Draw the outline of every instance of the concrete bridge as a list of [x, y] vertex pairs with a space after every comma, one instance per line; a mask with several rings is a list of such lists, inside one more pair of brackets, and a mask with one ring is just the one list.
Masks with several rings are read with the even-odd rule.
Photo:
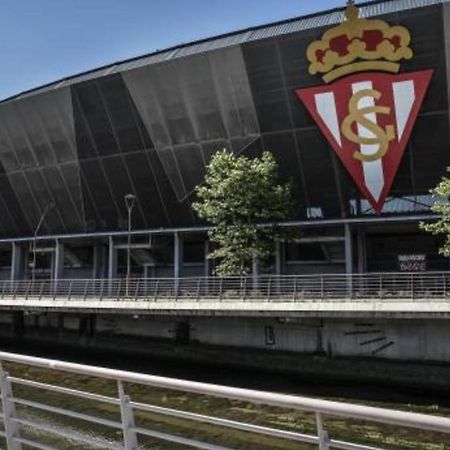
[[0, 282], [0, 309], [23, 311], [53, 311], [87, 313], [97, 313], [176, 315], [195, 315], [270, 317], [332, 317], [347, 318], [360, 317], [383, 318], [450, 318], [450, 272], [427, 272], [423, 273], [388, 273], [285, 276], [165, 278], [119, 279], [73, 279], [5, 281]]

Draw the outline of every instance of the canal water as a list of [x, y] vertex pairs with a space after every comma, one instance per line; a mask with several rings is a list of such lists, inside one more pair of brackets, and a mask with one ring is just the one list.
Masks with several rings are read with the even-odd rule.
[[[37, 345], [32, 348], [18, 344], [4, 343], [0, 349], [39, 356], [158, 375], [298, 395], [432, 414], [450, 416], [450, 395], [441, 392], [388, 385], [379, 385], [337, 382], [330, 379], [304, 379], [299, 376], [219, 367], [202, 364], [190, 364], [179, 361], [169, 361], [151, 357], [143, 358], [120, 353], [95, 353], [72, 348]], [[313, 415], [296, 411], [288, 411], [270, 407], [250, 405], [245, 403], [133, 385], [127, 385], [127, 392], [133, 400], [178, 409], [237, 420], [304, 433], [314, 433], [315, 424]], [[328, 418], [325, 425], [333, 438], [394, 450], [450, 450], [450, 435], [427, 433], [338, 418]], [[261, 437], [253, 437], [245, 433], [199, 424], [192, 426], [192, 422], [145, 413], [135, 417], [139, 425], [161, 432], [172, 433], [236, 449], [255, 450], [284, 449], [310, 450], [316, 447]], [[29, 429], [27, 433], [45, 443], [61, 449], [88, 449], [92, 447], [65, 441], [57, 436], [58, 429], [90, 436], [97, 440], [97, 449], [111, 442], [120, 443], [120, 431], [92, 425], [83, 422], [21, 407], [20, 415], [43, 423], [54, 431], [54, 435], [48, 432], [38, 434]], [[11, 374], [48, 383], [62, 383], [67, 387], [115, 396], [117, 391], [114, 383], [86, 377], [9, 364], [8, 369]], [[54, 406], [69, 407], [76, 411], [120, 421], [118, 410], [114, 406], [79, 400], [58, 394], [27, 389], [17, 386], [14, 393], [24, 398], [43, 399]], [[169, 450], [188, 449], [188, 447], [147, 438], [140, 442], [142, 450], [149, 449]]]

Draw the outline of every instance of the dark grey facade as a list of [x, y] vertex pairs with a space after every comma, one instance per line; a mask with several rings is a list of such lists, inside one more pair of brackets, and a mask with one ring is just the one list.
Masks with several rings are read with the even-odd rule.
[[[133, 213], [133, 230], [143, 232], [135, 236], [134, 274], [168, 274], [177, 263], [185, 262], [184, 274], [207, 273], [211, 268], [203, 263], [205, 235], [200, 231], [207, 225], [199, 222], [190, 207], [194, 187], [203, 180], [205, 167], [214, 152], [225, 147], [251, 157], [269, 149], [279, 161], [281, 179], [293, 181], [296, 205], [291, 224], [305, 228], [301, 241], [281, 246], [273, 263], [274, 272], [397, 270], [397, 254], [426, 253], [429, 269], [447, 269], [448, 263], [437, 255], [438, 240], [418, 233], [417, 220], [428, 217], [431, 200], [429, 192], [450, 165], [449, 130], [448, 62], [450, 3], [434, 0], [393, 0], [361, 5], [364, 16], [380, 16], [392, 25], [401, 24], [410, 30], [415, 58], [402, 64], [402, 72], [434, 68], [433, 78], [384, 210], [379, 217], [375, 215], [296, 96], [295, 89], [321, 84], [320, 78], [309, 75], [305, 51], [310, 42], [321, 37], [325, 30], [342, 20], [342, 10], [338, 10], [248, 30], [176, 48], [87, 73], [0, 102], [0, 235], [3, 241], [5, 274], [12, 254], [10, 244], [14, 240], [24, 254], [20, 276], [26, 276], [29, 244], [43, 211], [50, 202], [56, 206], [47, 214], [39, 233], [40, 255], [38, 261], [43, 268], [42, 276], [72, 274], [116, 275], [116, 257], [109, 247], [123, 245], [121, 236], [109, 237], [127, 228], [124, 194], [133, 193], [138, 197]], [[67, 253], [58, 264], [54, 250], [56, 237]], [[176, 239], [180, 239], [182, 249], [174, 253]]]

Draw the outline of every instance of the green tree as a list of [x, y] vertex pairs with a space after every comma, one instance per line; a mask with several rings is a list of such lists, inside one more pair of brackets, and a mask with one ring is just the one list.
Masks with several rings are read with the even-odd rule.
[[282, 236], [279, 228], [270, 224], [288, 219], [292, 209], [291, 192], [291, 185], [278, 183], [278, 164], [271, 153], [265, 151], [260, 158], [251, 159], [244, 156], [237, 156], [225, 149], [215, 154], [208, 165], [204, 183], [196, 187], [197, 201], [193, 203], [193, 208], [200, 218], [210, 222], [212, 227], [209, 233], [210, 240], [214, 245], [214, 250], [209, 257], [217, 260], [216, 274], [223, 276], [248, 274], [251, 270], [253, 258], [256, 258], [259, 264], [264, 264], [274, 249], [275, 241]]
[[[435, 235], [443, 235], [445, 240], [439, 251], [446, 257], [450, 257], [450, 179], [446, 176], [444, 176], [436, 187], [430, 191], [433, 194], [434, 202], [430, 210], [438, 216], [437, 221], [427, 223], [421, 222], [419, 226], [422, 230], [429, 232]], [[450, 172], [450, 168], [447, 168], [447, 172]]]

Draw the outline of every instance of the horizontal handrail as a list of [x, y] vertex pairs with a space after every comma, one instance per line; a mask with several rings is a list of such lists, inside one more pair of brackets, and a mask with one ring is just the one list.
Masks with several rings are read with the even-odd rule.
[[216, 300], [222, 302], [237, 300], [246, 301], [283, 301], [350, 299], [355, 300], [385, 300], [406, 299], [410, 300], [425, 299], [435, 299], [450, 301], [450, 271], [445, 272], [406, 272], [353, 274], [270, 275], [234, 277], [186, 277], [182, 278], [78, 279], [0, 281], [0, 299], [45, 300], [58, 299], [69, 300], [142, 300], [151, 302], [164, 301], [189, 301]]
[[[0, 436], [5, 435], [9, 449], [20, 450], [22, 443], [33, 447], [51, 449], [48, 445], [35, 441], [27, 432], [27, 439], [21, 436], [21, 426], [25, 426], [79, 442], [101, 446], [94, 438], [84, 433], [79, 434], [73, 429], [54, 429], [47, 423], [42, 423], [29, 416], [23, 417], [15, 411], [15, 406], [18, 405], [116, 429], [122, 429], [124, 440], [124, 447], [109, 442], [106, 447], [130, 450], [138, 447], [138, 436], [148, 436], [192, 447], [214, 450], [232, 450], [227, 447], [196, 440], [192, 438], [150, 429], [134, 425], [134, 410], [160, 415], [175, 417], [186, 421], [207, 423], [211, 425], [267, 436], [273, 439], [281, 439], [317, 445], [322, 450], [334, 448], [348, 450], [382, 450], [375, 447], [331, 439], [323, 426], [322, 416], [335, 416], [384, 424], [394, 425], [450, 434], [450, 418], [325, 400], [190, 381], [68, 362], [4, 352], [0, 352], [1, 396], [3, 413], [0, 417], [5, 425], [5, 433], [0, 431]], [[315, 413], [318, 431], [316, 435], [306, 434], [179, 410], [133, 401], [124, 393], [124, 383], [128, 383], [198, 394], [232, 400], [238, 400], [257, 405], [262, 404], [280, 408]], [[42, 382], [35, 380], [27, 380], [11, 376], [3, 370], [4, 362], [19, 364], [27, 366], [114, 381], [118, 384], [118, 398]], [[23, 392], [20, 398], [13, 395], [14, 384], [21, 384], [31, 388], [46, 389], [76, 397], [119, 405], [122, 423], [116, 421], [44, 403], [44, 400], [26, 399]]]

